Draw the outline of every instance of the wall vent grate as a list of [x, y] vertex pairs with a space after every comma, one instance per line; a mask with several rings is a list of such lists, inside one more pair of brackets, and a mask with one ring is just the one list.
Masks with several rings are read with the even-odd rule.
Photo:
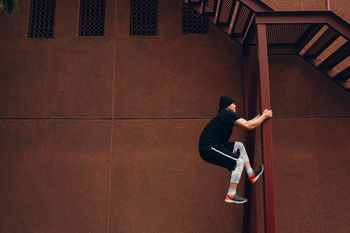
[[157, 33], [157, 0], [131, 0], [130, 9], [130, 35], [141, 35], [145, 36], [152, 35], [156, 35]]
[[105, 11], [105, 0], [80, 0], [80, 5], [79, 28], [79, 36], [103, 36], [104, 34]]
[[54, 25], [55, 11], [55, 7], [56, 3], [55, 0], [31, 0], [30, 7], [30, 17], [28, 35], [29, 38], [53, 38], [54, 36]]

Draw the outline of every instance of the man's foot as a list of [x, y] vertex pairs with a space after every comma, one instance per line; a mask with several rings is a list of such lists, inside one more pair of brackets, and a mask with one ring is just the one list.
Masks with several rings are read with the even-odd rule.
[[252, 175], [249, 177], [248, 177], [251, 182], [254, 183], [256, 182], [263, 172], [264, 171], [264, 167], [263, 164], [261, 164], [258, 169], [254, 170]]
[[241, 197], [237, 194], [235, 194], [231, 196], [227, 194], [226, 195], [225, 202], [232, 203], [237, 203], [239, 204], [244, 203], [248, 201], [248, 199]]

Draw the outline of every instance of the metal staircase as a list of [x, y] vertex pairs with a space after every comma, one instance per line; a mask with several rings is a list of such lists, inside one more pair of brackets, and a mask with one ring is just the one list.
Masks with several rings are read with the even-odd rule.
[[244, 47], [252, 45], [256, 45], [256, 24], [265, 24], [268, 50], [268, 54], [297, 54], [318, 70], [345, 89], [350, 92], [350, 25], [332, 12], [328, 11], [276, 12], [262, 2], [253, 0], [183, 0], [199, 13], [206, 16], [210, 21]]

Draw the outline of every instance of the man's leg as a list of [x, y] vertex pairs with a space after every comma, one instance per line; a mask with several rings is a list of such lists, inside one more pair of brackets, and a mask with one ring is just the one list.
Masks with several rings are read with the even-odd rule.
[[253, 170], [250, 164], [249, 158], [246, 151], [244, 144], [240, 142], [236, 141], [235, 143], [234, 141], [233, 153], [239, 153], [239, 158], [241, 158], [244, 162], [244, 166], [248, 177], [251, 182], [255, 183], [258, 178], [260, 177], [263, 172], [264, 168], [263, 165], [260, 165], [259, 168], [253, 171]]
[[227, 194], [226, 195], [225, 201], [231, 203], [243, 203], [247, 202], [247, 199], [239, 196], [236, 193], [237, 186], [239, 182], [244, 165], [244, 161], [240, 158], [236, 159], [237, 163], [235, 169], [231, 172], [231, 176], [229, 189]]
[[247, 199], [243, 198], [236, 194], [237, 186], [239, 182], [244, 166], [244, 161], [240, 158], [236, 158], [232, 152], [232, 148], [229, 149], [222, 146], [217, 148], [211, 147], [211, 150], [203, 153], [202, 158], [204, 157], [207, 161], [226, 168], [231, 170], [230, 186], [227, 195], [225, 201], [231, 203], [243, 203], [247, 202]]

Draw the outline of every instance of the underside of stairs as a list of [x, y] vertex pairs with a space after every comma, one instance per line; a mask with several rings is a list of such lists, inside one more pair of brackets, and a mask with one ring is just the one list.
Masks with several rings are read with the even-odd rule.
[[266, 34], [268, 50], [268, 54], [295, 54], [301, 57], [315, 68], [349, 92], [350, 90], [350, 25], [345, 21], [330, 11], [304, 11], [282, 12], [274, 11], [269, 7], [260, 1], [250, 0], [184, 0], [186, 3], [200, 14], [206, 16], [210, 21], [245, 48], [252, 45], [256, 45], [256, 25], [261, 24], [266, 25]]

